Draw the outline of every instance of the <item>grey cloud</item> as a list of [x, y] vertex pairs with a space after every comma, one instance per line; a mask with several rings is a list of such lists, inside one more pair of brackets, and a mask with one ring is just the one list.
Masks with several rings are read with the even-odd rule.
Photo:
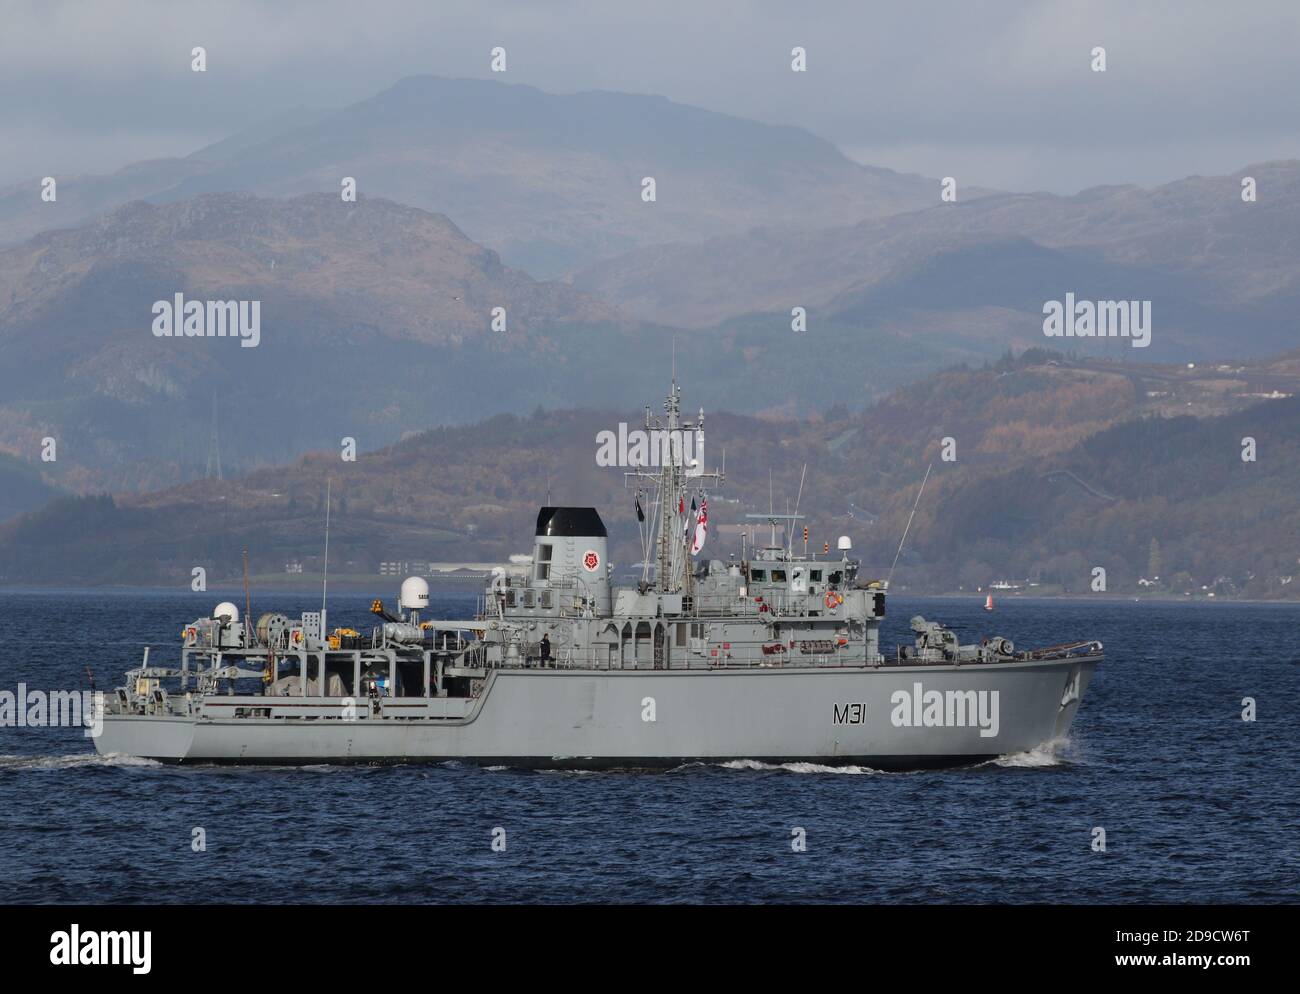
[[[489, 49], [500, 44], [509, 50], [509, 79], [559, 93], [598, 88], [663, 94], [675, 100], [770, 122], [800, 125], [833, 141], [860, 160], [930, 175], [957, 175], [971, 185], [1070, 192], [1093, 184], [1162, 181], [1296, 154], [1294, 94], [1300, 91], [1300, 6], [1288, 0], [1251, 3], [1245, 10], [1218, 3], [862, 3], [694, 2], [430, 3], [426, 0], [202, 3], [195, 1], [100, 5], [32, 2], [10, 6], [0, 44], [0, 183], [47, 173], [105, 172], [141, 158], [186, 152], [288, 108], [338, 106], [365, 98], [409, 74], [488, 77]], [[789, 72], [789, 52], [795, 44], [808, 48], [809, 73]], [[209, 73], [189, 72], [189, 51], [196, 44], [209, 51]], [[1087, 55], [1094, 44], [1108, 48], [1107, 73], [1091, 73]]]

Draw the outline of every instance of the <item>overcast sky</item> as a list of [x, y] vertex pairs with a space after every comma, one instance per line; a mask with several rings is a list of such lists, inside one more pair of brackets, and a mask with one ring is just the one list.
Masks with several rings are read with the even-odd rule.
[[[190, 152], [284, 109], [346, 105], [414, 74], [489, 77], [489, 52], [499, 44], [509, 52], [507, 79], [562, 93], [595, 88], [661, 94], [675, 100], [768, 122], [800, 125], [832, 141], [859, 161], [978, 185], [1071, 193], [1099, 183], [1155, 184], [1194, 174], [1230, 173], [1251, 162], [1300, 156], [1300, 0], [1032, 2], [815, 2], [811, 0], [583, 0], [527, 3], [510, 0], [174, 0], [86, 3], [51, 0], [0, 0], [0, 184], [46, 174], [111, 171], [133, 161]], [[190, 50], [197, 44], [208, 50], [208, 73], [190, 72]], [[798, 44], [808, 51], [808, 73], [790, 72], [790, 49]], [[1089, 69], [1093, 46], [1106, 47], [1108, 71]]]

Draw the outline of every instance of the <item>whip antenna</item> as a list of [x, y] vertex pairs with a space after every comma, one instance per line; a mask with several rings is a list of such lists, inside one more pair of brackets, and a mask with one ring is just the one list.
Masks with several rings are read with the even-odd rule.
[[324, 640], [326, 632], [326, 602], [328, 571], [328, 561], [331, 491], [331, 479], [327, 477], [327, 489], [325, 531], [325, 542], [322, 587], [322, 605], [320, 617], [320, 637]]
[[246, 548], [243, 552], [243, 576], [245, 599], [244, 632], [243, 631], [245, 648], [252, 645], [250, 634], [251, 630], [251, 598], [249, 580], [248, 553]]
[[804, 462], [799, 488], [796, 500], [794, 516], [789, 523], [787, 555], [792, 557], [793, 553], [794, 521], [799, 517], [798, 512], [805, 480], [807, 464]]
[[910, 514], [901, 540], [885, 584], [887, 590], [893, 574], [899, 558], [913, 519], [934, 463], [931, 460]]

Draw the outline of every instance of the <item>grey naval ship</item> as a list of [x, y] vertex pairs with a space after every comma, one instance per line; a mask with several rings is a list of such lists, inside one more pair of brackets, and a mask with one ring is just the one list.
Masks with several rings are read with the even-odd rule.
[[[915, 644], [882, 652], [878, 633], [886, 608], [889, 581], [863, 577], [847, 536], [813, 554], [796, 552], [794, 515], [750, 515], [770, 520], [769, 544], [746, 543], [726, 560], [704, 557], [708, 495], [724, 483], [724, 472], [703, 470], [703, 420], [685, 422], [675, 381], [659, 418], [646, 414], [646, 431], [665, 457], [628, 473], [645, 553], [639, 581], [616, 587], [608, 557], [606, 528], [594, 507], [542, 507], [531, 552], [495, 568], [469, 619], [428, 618], [429, 586], [421, 576], [404, 580], [395, 609], [375, 600], [373, 630], [327, 629], [326, 607], [294, 617], [265, 612], [254, 623], [229, 601], [183, 628], [178, 665], [151, 665], [148, 656], [105, 701], [97, 751], [182, 763], [391, 763], [458, 760], [482, 764], [550, 768], [649, 768], [734, 760], [900, 769], [964, 765], [1034, 749], [1066, 734], [1102, 655], [1101, 643], [1087, 639], [1024, 652], [1000, 636], [963, 646], [951, 630], [919, 616], [910, 620]], [[679, 442], [695, 442], [693, 459]]]

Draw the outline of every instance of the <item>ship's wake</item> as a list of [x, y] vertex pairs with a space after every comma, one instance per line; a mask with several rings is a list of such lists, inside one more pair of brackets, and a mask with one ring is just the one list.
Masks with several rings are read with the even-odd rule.
[[816, 773], [823, 774], [884, 774], [885, 771], [863, 766], [848, 765], [844, 766], [831, 766], [808, 762], [792, 762], [772, 764], [749, 759], [739, 759], [717, 764], [720, 768], [738, 770], [753, 770], [782, 771], [800, 774]]
[[[1073, 765], [1079, 762], [1076, 745], [1067, 737], [1052, 740], [1030, 750], [1006, 755], [966, 767], [970, 769], [985, 767], [1020, 768], [1044, 768]], [[856, 765], [832, 766], [809, 762], [768, 763], [750, 759], [739, 759], [716, 764], [718, 768], [735, 770], [776, 771], [804, 774], [835, 774], [904, 775], [923, 771], [913, 770], [888, 770]], [[686, 764], [691, 767], [706, 764]]]
[[154, 760], [121, 754], [100, 755], [94, 752], [58, 756], [40, 755], [0, 755], [0, 772], [9, 770], [40, 769], [54, 770], [87, 767], [157, 767], [164, 765]]

